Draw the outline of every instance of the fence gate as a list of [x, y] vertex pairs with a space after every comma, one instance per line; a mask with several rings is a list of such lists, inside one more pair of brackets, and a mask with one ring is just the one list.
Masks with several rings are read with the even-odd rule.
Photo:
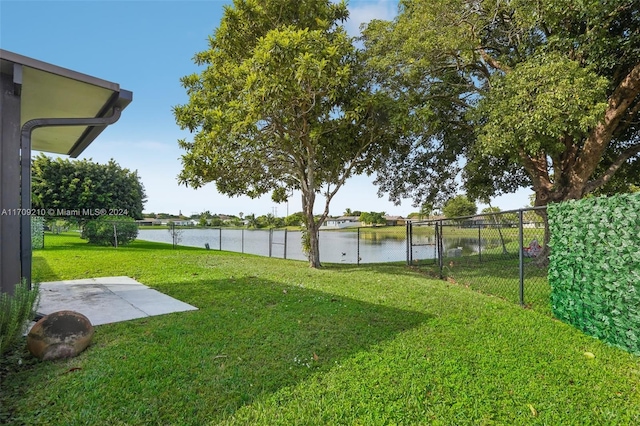
[[441, 250], [441, 238], [439, 238], [440, 228], [437, 221], [428, 221], [426, 222], [407, 222], [406, 229], [407, 255], [407, 265], [413, 265], [423, 263], [437, 263], [439, 258], [438, 254]]

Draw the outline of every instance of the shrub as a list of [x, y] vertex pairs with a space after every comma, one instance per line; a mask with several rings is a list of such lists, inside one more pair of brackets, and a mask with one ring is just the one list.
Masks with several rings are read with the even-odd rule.
[[121, 245], [125, 245], [136, 239], [138, 232], [138, 227], [133, 218], [122, 216], [101, 216], [97, 219], [91, 220], [84, 224], [82, 238], [87, 239], [90, 244], [113, 246]]
[[37, 305], [39, 294], [39, 288], [38, 284], [34, 284], [30, 290], [25, 280], [24, 280], [15, 287], [13, 295], [6, 293], [0, 293], [0, 354], [5, 353], [20, 337], [24, 333], [28, 320], [32, 318]]

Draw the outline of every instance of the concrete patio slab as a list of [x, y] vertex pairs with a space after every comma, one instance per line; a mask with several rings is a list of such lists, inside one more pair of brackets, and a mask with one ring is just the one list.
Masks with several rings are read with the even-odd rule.
[[45, 315], [62, 310], [72, 310], [81, 313], [91, 320], [92, 326], [170, 313], [197, 310], [197, 308], [166, 295], [138, 282], [130, 277], [122, 276], [118, 277], [107, 277], [40, 283], [40, 302], [37, 311]]

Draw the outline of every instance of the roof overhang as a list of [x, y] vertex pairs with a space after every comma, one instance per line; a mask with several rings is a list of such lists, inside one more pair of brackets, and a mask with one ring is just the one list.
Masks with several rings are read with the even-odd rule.
[[[14, 89], [21, 97], [20, 126], [33, 119], [65, 118], [101, 118], [111, 115], [114, 106], [122, 110], [132, 101], [132, 92], [123, 89], [117, 84], [0, 49], [0, 71], [4, 74], [13, 75]], [[34, 130], [31, 140], [31, 149], [50, 153], [65, 154], [75, 158], [82, 153], [101, 132], [105, 129], [106, 125], [91, 126], [64, 126], [42, 127]]]

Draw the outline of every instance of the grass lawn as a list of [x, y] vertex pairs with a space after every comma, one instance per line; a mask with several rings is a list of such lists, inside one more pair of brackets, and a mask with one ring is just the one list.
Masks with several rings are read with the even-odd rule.
[[[34, 276], [43, 281], [105, 276], [127, 275], [200, 309], [97, 327], [93, 344], [77, 358], [55, 362], [36, 362], [20, 353], [10, 355], [0, 365], [6, 372], [1, 383], [0, 420], [17, 425], [204, 425], [208, 424], [355, 425], [404, 424], [465, 425], [513, 424], [580, 425], [640, 424], [640, 358], [602, 343], [548, 316], [461, 286], [434, 279], [402, 265], [330, 265], [314, 271], [301, 262], [190, 248], [171, 249], [170, 245], [142, 242], [119, 248], [91, 247], [74, 235], [46, 236], [46, 249], [34, 253]], [[23, 365], [15, 367], [21, 354]]]
[[[449, 281], [489, 295], [497, 296], [516, 304], [520, 304], [520, 291], [519, 262], [517, 254], [506, 255], [490, 253], [485, 253], [480, 261], [479, 255], [445, 258], [442, 275]], [[537, 265], [533, 259], [525, 258], [524, 263], [524, 306], [552, 316], [550, 301], [551, 290], [547, 278], [547, 267]], [[435, 260], [416, 262], [417, 266], [433, 277], [438, 277], [440, 272]]]

